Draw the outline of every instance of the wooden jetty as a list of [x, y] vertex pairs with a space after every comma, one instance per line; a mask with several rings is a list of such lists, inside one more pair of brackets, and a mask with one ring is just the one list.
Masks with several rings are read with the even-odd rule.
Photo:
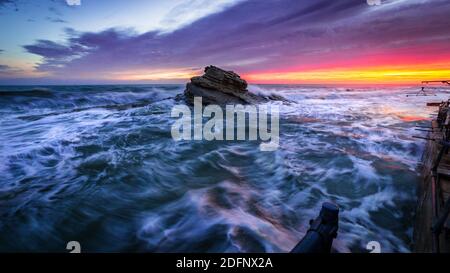
[[413, 249], [414, 252], [430, 252], [437, 253], [441, 252], [450, 253], [450, 219], [449, 215], [450, 207], [450, 156], [449, 152], [450, 148], [450, 100], [444, 102], [426, 104], [432, 107], [438, 107], [437, 117], [433, 120], [428, 128], [424, 128], [428, 131], [426, 147], [422, 158], [421, 173], [422, 178], [418, 188], [418, 201], [416, 211], [416, 218], [414, 226], [414, 233], [413, 238], [414, 242]]

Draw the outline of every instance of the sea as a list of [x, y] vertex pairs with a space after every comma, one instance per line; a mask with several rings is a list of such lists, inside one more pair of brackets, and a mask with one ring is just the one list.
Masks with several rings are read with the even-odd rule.
[[411, 252], [417, 187], [420, 178], [418, 170], [426, 141], [413, 136], [426, 137], [426, 131], [415, 126], [428, 126], [436, 108], [426, 106], [427, 102], [448, 100], [450, 88], [433, 87], [426, 89], [430, 96], [417, 96], [420, 86], [335, 87], [330, 86], [272, 85], [249, 85], [249, 91], [265, 96], [275, 94], [285, 97], [290, 103], [270, 102], [280, 108], [280, 142], [277, 150], [261, 151], [259, 141], [182, 140], [174, 141], [170, 130], [176, 119], [171, 117], [172, 107], [183, 103], [178, 96], [183, 93], [184, 85], [84, 85], [80, 86], [0, 86], [0, 252], [67, 252], [67, 242], [77, 241], [84, 252], [289, 252], [300, 240], [308, 229], [310, 219], [316, 218], [324, 201], [335, 202], [340, 208], [338, 235], [333, 244], [333, 252], [368, 252], [367, 245], [373, 241], [378, 242], [382, 252]]

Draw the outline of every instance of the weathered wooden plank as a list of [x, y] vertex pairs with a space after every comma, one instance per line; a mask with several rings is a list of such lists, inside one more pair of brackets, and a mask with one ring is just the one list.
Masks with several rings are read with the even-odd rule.
[[443, 175], [449, 177], [450, 177], [450, 165], [445, 164], [441, 163], [438, 168], [437, 171], [439, 175]]
[[446, 193], [449, 193], [450, 195], [450, 181], [446, 180], [445, 181], [441, 181], [440, 186], [442, 191]]

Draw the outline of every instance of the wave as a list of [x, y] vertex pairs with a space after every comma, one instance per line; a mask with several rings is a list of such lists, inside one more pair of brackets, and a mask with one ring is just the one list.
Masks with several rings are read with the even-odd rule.
[[[415, 125], [428, 122], [430, 109], [425, 107], [426, 102], [444, 99], [449, 95], [444, 92], [435, 97], [404, 97], [415, 88], [364, 89], [288, 86], [248, 86], [251, 92], [282, 95], [294, 103], [280, 106], [280, 149], [273, 152], [260, 152], [258, 142], [172, 141], [170, 130], [174, 120], [170, 118], [170, 111], [178, 101], [171, 99], [184, 90], [181, 86], [114, 86], [50, 87], [42, 97], [38, 93], [22, 96], [33, 89], [9, 90], [7, 95], [0, 96], [0, 196], [2, 221], [0, 225], [0, 251], [47, 250], [61, 251], [61, 244], [79, 237], [89, 240], [90, 251], [154, 251], [223, 252], [230, 251], [287, 252], [295, 245], [307, 229], [309, 220], [317, 215], [322, 201], [331, 200], [339, 204], [342, 210], [340, 230], [335, 247], [342, 251], [364, 252], [368, 241], [380, 241], [384, 251], [408, 252], [412, 238], [411, 229], [415, 198], [416, 167], [423, 149], [423, 143], [412, 138]], [[27, 238], [26, 243], [16, 238]]]
[[61, 112], [80, 111], [97, 107], [111, 109], [120, 108], [125, 109], [142, 106], [149, 103], [175, 96], [183, 90], [181, 85], [166, 86], [152, 85], [148, 86], [145, 85], [141, 86], [65, 86], [61, 87], [55, 86], [43, 88], [38, 88], [26, 89], [18, 87], [13, 89], [0, 91], [0, 107], [2, 113], [10, 113], [25, 112], [25, 116], [40, 115], [50, 115], [58, 110]]
[[53, 97], [54, 93], [49, 89], [34, 88], [32, 89], [27, 90], [9, 91], [4, 91], [0, 90], [0, 97], [35, 97], [40, 98], [38, 97], [46, 98]]

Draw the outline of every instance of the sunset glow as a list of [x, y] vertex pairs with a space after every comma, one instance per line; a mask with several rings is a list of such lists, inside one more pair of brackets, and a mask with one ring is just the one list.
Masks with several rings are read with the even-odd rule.
[[410, 67], [373, 67], [369, 68], [339, 68], [324, 70], [301, 71], [281, 72], [257, 73], [243, 76], [251, 82], [260, 83], [309, 83], [307, 84], [316, 83], [341, 84], [345, 83], [352, 84], [417, 84], [421, 81], [439, 79], [445, 79], [450, 78], [450, 69], [440, 68]]
[[[195, 1], [170, 0], [164, 1], [112, 0], [106, 5], [100, 1], [83, 1], [81, 5], [69, 6], [64, 0], [14, 1], [0, 1], [0, 24], [16, 27], [0, 29], [0, 84], [67, 83], [79, 84], [90, 83], [185, 83], [193, 76], [201, 74], [204, 67], [214, 65], [237, 72], [250, 83], [341, 84], [418, 84], [424, 80], [450, 79], [450, 21], [448, 17], [450, 10], [450, 2], [442, 0], [381, 0], [379, 6], [368, 5], [366, 1], [302, 1], [294, 0], [260, 1], [239, 0]], [[421, 20], [425, 16], [433, 20]], [[131, 12], [116, 12], [124, 9]]]
[[200, 71], [195, 71], [188, 69], [175, 69], [171, 70], [150, 70], [118, 72], [110, 74], [105, 78], [111, 80], [124, 81], [151, 81], [170, 80], [185, 79], [189, 79], [200, 74]]

